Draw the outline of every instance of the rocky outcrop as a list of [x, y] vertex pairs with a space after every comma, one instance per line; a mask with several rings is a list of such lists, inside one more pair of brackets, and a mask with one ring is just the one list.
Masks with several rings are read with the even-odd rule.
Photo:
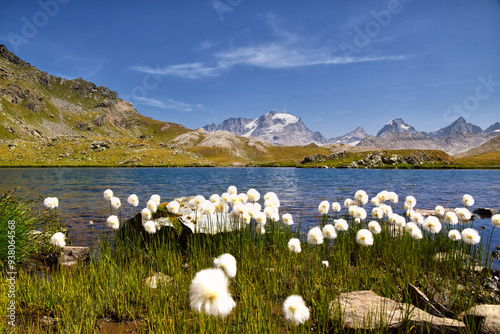
[[61, 249], [61, 255], [59, 258], [59, 264], [61, 265], [70, 266], [74, 265], [78, 262], [84, 262], [90, 260], [90, 247], [66, 246]]
[[395, 301], [388, 298], [382, 297], [371, 291], [355, 291], [341, 294], [338, 300], [330, 303], [330, 312], [334, 318], [341, 317], [345, 328], [349, 330], [375, 330], [402, 331], [412, 328], [419, 332], [427, 332], [429, 329], [434, 332], [458, 333], [466, 329], [465, 324], [457, 320], [433, 315], [415, 307], [414, 305]]
[[475, 321], [478, 325], [478, 332], [486, 334], [496, 334], [500, 333], [500, 305], [490, 305], [487, 304], [483, 305], [477, 305], [473, 307], [466, 312], [467, 315], [473, 316]]

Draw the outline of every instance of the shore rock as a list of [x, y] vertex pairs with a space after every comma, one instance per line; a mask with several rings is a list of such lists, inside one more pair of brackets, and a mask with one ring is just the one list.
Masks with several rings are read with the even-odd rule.
[[383, 328], [387, 328], [391, 330], [405, 330], [405, 328], [415, 327], [425, 332], [430, 328], [432, 332], [458, 333], [466, 329], [463, 322], [453, 319], [434, 316], [410, 304], [398, 302], [392, 300], [378, 295], [372, 291], [356, 291], [341, 294], [338, 301], [334, 301], [330, 303], [330, 311], [334, 317], [338, 313], [343, 317], [344, 327], [350, 330], [375, 330]]
[[75, 265], [79, 261], [86, 261], [90, 260], [90, 247], [68, 246], [64, 246], [61, 251], [61, 257], [59, 257], [59, 264], [67, 266]]
[[467, 315], [471, 315], [475, 317], [479, 320], [480, 324], [480, 329], [479, 327], [481, 333], [489, 334], [500, 333], [500, 316], [499, 318], [500, 310], [500, 305], [491, 305], [485, 304], [483, 305], [477, 305], [473, 307], [466, 312]]
[[498, 214], [498, 210], [487, 208], [479, 208], [472, 212], [478, 216], [483, 219], [487, 218], [491, 218], [493, 215]]

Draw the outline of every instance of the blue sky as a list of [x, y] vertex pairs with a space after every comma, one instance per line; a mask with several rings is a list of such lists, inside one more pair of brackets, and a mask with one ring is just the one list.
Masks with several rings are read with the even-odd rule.
[[115, 90], [120, 96], [132, 102], [140, 113], [161, 120], [179, 123], [194, 129], [211, 122], [218, 123], [230, 117], [255, 118], [272, 110], [288, 112], [300, 117], [311, 130], [320, 132], [327, 138], [339, 136], [360, 126], [373, 135], [390, 119], [400, 117], [420, 131], [433, 131], [449, 124], [460, 116], [484, 129], [500, 119], [500, 0], [392, 0], [388, 1], [328, 0], [307, 1], [299, 0], [218, 0], [184, 1], [180, 0], [114, 1], [41, 0], [4, 2], [0, 14], [0, 41], [22, 58], [44, 71], [67, 78], [80, 77]]

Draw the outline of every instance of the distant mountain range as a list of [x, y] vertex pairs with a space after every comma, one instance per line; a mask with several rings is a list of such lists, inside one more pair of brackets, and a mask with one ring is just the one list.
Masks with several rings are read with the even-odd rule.
[[330, 143], [356, 145], [362, 147], [377, 147], [385, 149], [433, 149], [442, 150], [452, 155], [467, 151], [486, 142], [500, 133], [500, 123], [496, 122], [483, 131], [479, 126], [469, 123], [462, 117], [445, 127], [433, 132], [420, 132], [400, 118], [392, 119], [374, 136], [369, 135], [363, 128], [359, 127], [352, 131], [336, 138], [326, 139], [321, 133], [310, 131], [301, 119], [291, 114], [272, 111], [254, 120], [246, 118], [229, 118], [218, 125], [212, 124], [205, 125], [203, 129], [210, 132], [222, 130], [246, 137], [255, 137], [263, 139], [269, 143], [286, 146], [305, 145], [312, 143], [322, 145]]

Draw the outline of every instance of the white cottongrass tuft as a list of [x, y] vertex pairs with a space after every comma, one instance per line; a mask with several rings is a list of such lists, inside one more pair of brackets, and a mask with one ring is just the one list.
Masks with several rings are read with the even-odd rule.
[[121, 202], [119, 198], [118, 197], [114, 197], [110, 200], [111, 206], [115, 209], [119, 209], [121, 206]]
[[169, 202], [166, 207], [167, 211], [174, 214], [178, 214], [180, 209], [180, 204], [179, 202], [174, 200], [174, 201]]
[[139, 199], [137, 195], [135, 194], [131, 194], [127, 199], [127, 203], [128, 203], [134, 207], [137, 207], [139, 204]]
[[413, 212], [413, 210], [410, 216], [410, 219], [415, 223], [419, 225], [423, 225], [425, 221], [425, 220], [422, 214], [417, 212]]
[[381, 208], [383, 211], [385, 216], [388, 216], [393, 213], [391, 206], [390, 206], [386, 204], [382, 204], [378, 207]]
[[103, 194], [104, 199], [110, 201], [114, 196], [113, 191], [110, 189], [108, 189], [104, 191]]
[[292, 295], [287, 298], [283, 304], [283, 313], [285, 317], [285, 321], [289, 324], [297, 326], [303, 323], [309, 319], [310, 314], [309, 310], [301, 296], [296, 295]]
[[423, 237], [422, 233], [418, 225], [413, 222], [411, 222], [407, 224], [406, 225], [404, 228], [406, 232], [408, 232], [413, 239], [422, 239]]
[[363, 205], [367, 203], [369, 199], [368, 195], [367, 194], [364, 190], [357, 190], [354, 196], [355, 199], [358, 203]]
[[233, 185], [232, 185], [228, 187], [227, 192], [230, 195], [237, 194], [237, 187]]
[[49, 209], [54, 209], [58, 207], [59, 206], [59, 202], [57, 197], [48, 197], [44, 199], [44, 206]]
[[282, 220], [285, 225], [293, 225], [294, 222], [293, 219], [292, 215], [288, 213], [286, 213], [282, 215]]
[[358, 219], [363, 220], [367, 218], [367, 213], [365, 209], [361, 207], [354, 207], [356, 208], [353, 214], [353, 217]]
[[357, 243], [363, 246], [369, 246], [373, 245], [373, 236], [371, 232], [369, 230], [365, 229], [362, 229], [357, 232], [356, 239]]
[[214, 259], [213, 264], [214, 262], [214, 268], [217, 268], [222, 269], [229, 278], [234, 278], [236, 274], [237, 270], [237, 266], [236, 259], [231, 254], [227, 253], [226, 253]]
[[257, 224], [261, 225], [265, 225], [267, 220], [267, 217], [265, 213], [263, 212], [257, 212], [259, 213], [255, 214], [255, 219], [257, 223]]
[[152, 218], [152, 214], [150, 210], [147, 208], [145, 208], [141, 210], [141, 216], [143, 221], [146, 221], [151, 219]]
[[425, 230], [434, 234], [438, 233], [441, 231], [442, 225], [438, 218], [434, 216], [428, 216], [425, 220], [423, 226], [424, 230]]
[[256, 225], [256, 233], [261, 235], [265, 234], [265, 224], [261, 224], [259, 223], [257, 224]]
[[66, 243], [65, 242], [65, 234], [61, 232], [58, 232], [51, 236], [50, 241], [51, 244], [56, 246], [59, 247], [65, 247]]
[[150, 220], [143, 225], [143, 226], [146, 232], [150, 234], [152, 234], [156, 233], [156, 229], [155, 222]]
[[349, 226], [346, 220], [344, 219], [339, 219], [334, 221], [335, 223], [335, 229], [338, 231], [347, 231], [349, 227]]
[[416, 198], [413, 196], [407, 196], [405, 200], [405, 209], [413, 209], [415, 206], [417, 202]]
[[450, 224], [451, 225], [455, 225], [459, 223], [458, 217], [456, 213], [452, 211], [447, 211], [444, 216], [444, 220], [445, 222]]
[[456, 241], [461, 240], [461, 235], [460, 231], [456, 230], [450, 230], [448, 234], [448, 236], [451, 240]]
[[214, 203], [215, 204], [219, 203], [221, 201], [221, 197], [217, 194], [212, 194], [209, 198], [210, 202]]
[[472, 216], [472, 213], [466, 208], [456, 208], [455, 210], [456, 216], [457, 214], [458, 220], [462, 223], [466, 223], [471, 220]]
[[239, 197], [240, 202], [244, 204], [248, 202], [249, 198], [247, 194], [243, 193], [242, 193], [238, 195], [238, 199]]
[[318, 227], [312, 227], [307, 234], [307, 242], [312, 245], [318, 245], [323, 243], [323, 235], [321, 229]]
[[389, 200], [389, 192], [387, 190], [383, 190], [377, 194], [377, 197], [380, 202], [380, 203], [384, 203], [385, 201]]
[[496, 214], [491, 217], [491, 219], [492, 225], [496, 227], [500, 227], [500, 214]]
[[152, 194], [154, 195], [151, 195], [150, 200], [156, 201], [155, 202], [157, 207], [158, 206], [159, 206], [161, 202], [161, 198], [160, 195], [156, 194]]
[[335, 228], [332, 224], [327, 224], [323, 227], [322, 231], [323, 237], [326, 239], [333, 239], [337, 238], [337, 234]]
[[372, 209], [372, 217], [375, 219], [382, 219], [384, 217], [384, 213], [383, 209], [377, 206]]
[[434, 210], [435, 214], [440, 217], [444, 216], [445, 212], [445, 210], [443, 206], [439, 205], [437, 205]]
[[119, 229], [120, 223], [118, 218], [116, 215], [112, 215], [108, 217], [106, 221], [106, 225], [111, 228], [115, 230]]
[[329, 262], [325, 260], [326, 261], [322, 261], [322, 265], [323, 265], [328, 268], [329, 266]]
[[254, 202], [256, 202], [260, 200], [260, 194], [256, 189], [252, 188], [247, 191], [247, 194], [249, 201]]
[[394, 204], [397, 203], [398, 203], [399, 199], [398, 195], [394, 192], [389, 192], [388, 194], [388, 198], [390, 202]]
[[348, 208], [353, 205], [355, 205], [355, 203], [352, 199], [348, 198], [344, 200], [344, 205], [347, 209]]
[[374, 206], [378, 207], [381, 203], [380, 199], [377, 197], [373, 197], [371, 200], [371, 202]]
[[301, 244], [299, 239], [297, 238], [291, 238], [288, 243], [288, 246], [289, 250], [296, 253], [300, 253], [301, 251]]
[[478, 244], [481, 240], [481, 238], [477, 230], [476, 230], [472, 228], [467, 228], [462, 231], [461, 236], [463, 241], [469, 244], [474, 244], [472, 245]]
[[189, 296], [191, 308], [197, 312], [204, 313], [215, 316], [226, 317], [236, 305], [228, 290], [229, 284], [228, 279], [222, 270], [218, 269], [205, 269], [196, 274], [190, 286]]
[[341, 211], [341, 207], [340, 203], [336, 202], [332, 202], [334, 203], [331, 203], [331, 207], [332, 211], [336, 213]]
[[376, 221], [372, 221], [368, 223], [368, 227], [369, 231], [373, 234], [379, 234], [381, 232], [381, 228], [380, 224]]
[[157, 205], [155, 200], [154, 199], [150, 199], [147, 203], [147, 208], [153, 213], [155, 213], [157, 210], [157, 206], [159, 205]]
[[328, 214], [329, 210], [330, 204], [329, 202], [325, 200], [320, 203], [318, 207], [318, 212], [321, 214]]
[[465, 194], [464, 196], [463, 194], [462, 203], [465, 205], [463, 206], [469, 207], [473, 205], [474, 205], [474, 199], [471, 195], [467, 194]]

